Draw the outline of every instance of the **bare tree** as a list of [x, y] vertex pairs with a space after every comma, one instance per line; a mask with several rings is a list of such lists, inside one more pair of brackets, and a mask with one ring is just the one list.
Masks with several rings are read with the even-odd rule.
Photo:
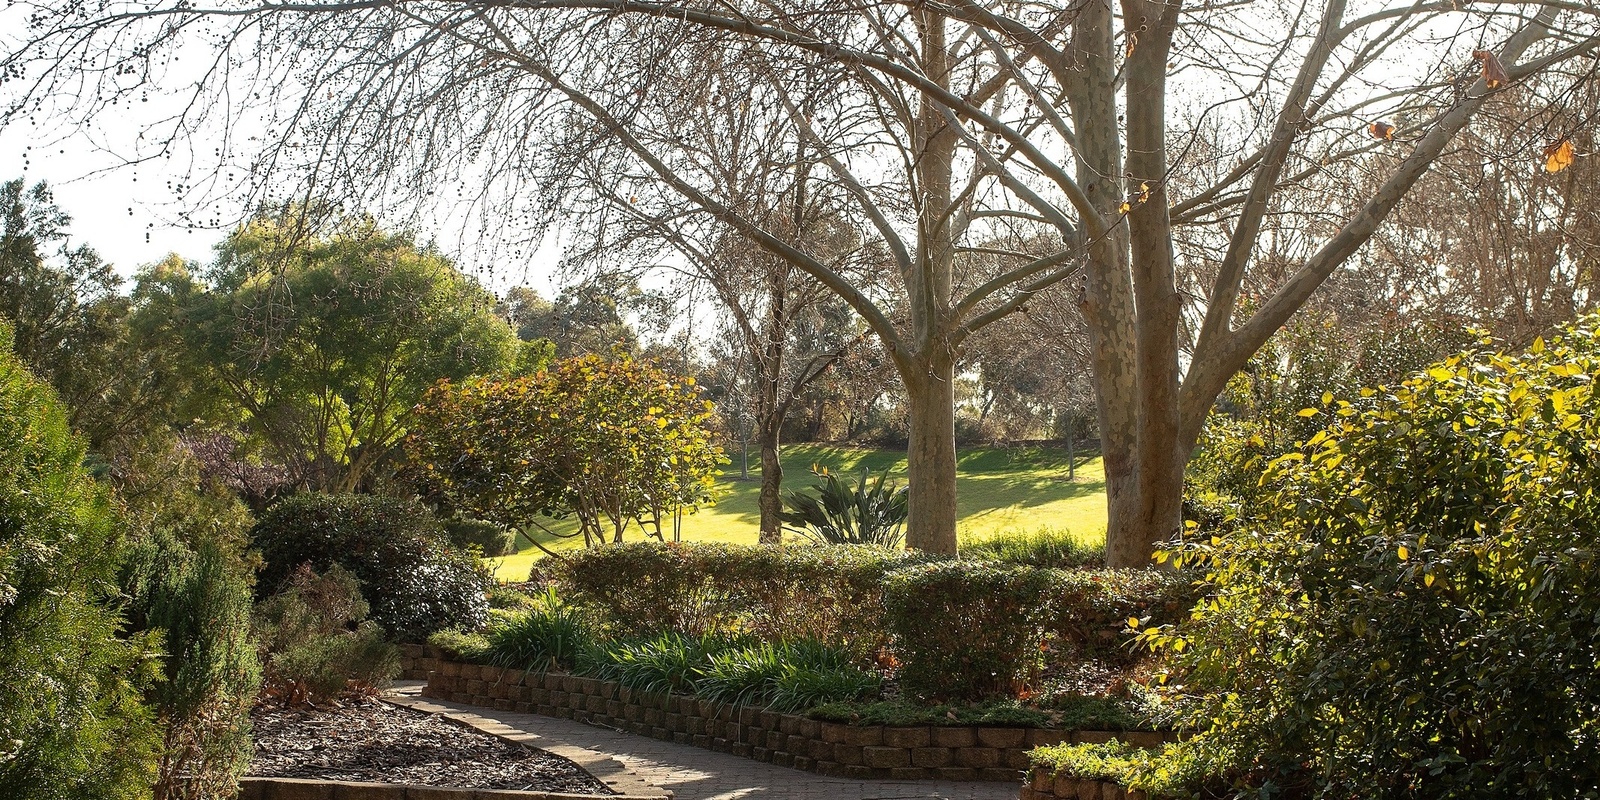
[[[955, 551], [954, 368], [969, 337], [1082, 268], [1082, 307], [1090, 338], [1109, 495], [1108, 555], [1112, 565], [1145, 565], [1155, 542], [1179, 529], [1183, 465], [1224, 382], [1341, 266], [1357, 253], [1477, 111], [1496, 95], [1541, 102], [1522, 82], [1541, 71], [1586, 79], [1580, 59], [1600, 46], [1593, 6], [1559, 0], [1491, 4], [1285, 0], [1276, 4], [1085, 0], [1024, 4], [994, 0], [862, 4], [828, 0], [750, 6], [635, 0], [398, 3], [387, 0], [200, 6], [189, 0], [93, 6], [22, 4], [28, 31], [0, 57], [12, 94], [5, 119], [16, 122], [70, 93], [80, 117], [148, 90], [181, 40], [208, 47], [216, 60], [188, 106], [152, 137], [156, 154], [241, 98], [266, 120], [264, 149], [222, 140], [218, 151], [251, 150], [246, 183], [296, 179], [304, 192], [337, 193], [372, 204], [428, 204], [428, 190], [449, 179], [470, 181], [487, 227], [561, 216], [592, 227], [612, 218], [592, 192], [595, 177], [656, 216], [730, 227], [840, 295], [884, 343], [904, 384], [910, 411], [908, 545], [937, 552]], [[730, 103], [783, 109], [826, 167], [828, 202], [880, 239], [895, 265], [892, 297], [834, 269], [794, 237], [750, 219], [708, 174], [695, 141], [674, 125], [687, 111]], [[964, 272], [957, 256], [1019, 223], [1050, 225], [1062, 241], [1055, 252], [994, 274]], [[761, 50], [769, 79], [740, 86], [693, 80], [710, 62], [744, 47]], [[1179, 241], [1222, 241], [1209, 284], [1192, 298], [1178, 291]], [[831, 87], [809, 110], [787, 100], [781, 88], [794, 82]], [[1265, 241], [1265, 221], [1285, 213], [1302, 217], [1291, 234]], [[1370, 192], [1341, 192], [1358, 169], [1383, 169]], [[1211, 147], [1189, 151], [1206, 133]]]

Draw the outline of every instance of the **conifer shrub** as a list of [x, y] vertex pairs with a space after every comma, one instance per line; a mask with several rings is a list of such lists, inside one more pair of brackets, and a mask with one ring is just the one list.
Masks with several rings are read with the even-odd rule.
[[237, 553], [215, 540], [204, 539], [190, 547], [166, 529], [158, 529], [136, 544], [125, 569], [129, 614], [135, 626], [160, 634], [163, 652], [162, 678], [145, 692], [164, 729], [156, 800], [222, 797], [233, 792], [253, 753], [248, 715], [260, 689], [260, 666], [251, 632], [251, 579]]
[[335, 564], [321, 575], [304, 564], [289, 577], [281, 590], [256, 608], [256, 631], [264, 656], [266, 693], [289, 705], [327, 700], [348, 693], [371, 693], [396, 677], [401, 669], [399, 648], [385, 640], [380, 628], [367, 618], [368, 606], [353, 575]]
[[125, 548], [106, 496], [83, 469], [83, 447], [69, 432], [66, 416], [52, 391], [28, 374], [11, 353], [10, 330], [0, 324], [0, 797], [17, 800], [92, 800], [148, 797], [153, 782], [160, 735], [140, 691], [156, 677], [149, 670], [160, 650], [152, 636], [121, 636], [124, 624], [117, 610], [117, 569]]

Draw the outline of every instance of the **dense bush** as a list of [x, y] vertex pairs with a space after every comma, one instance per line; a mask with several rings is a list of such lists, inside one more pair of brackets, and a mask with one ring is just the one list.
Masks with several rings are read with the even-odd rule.
[[320, 575], [304, 564], [291, 575], [280, 592], [267, 599], [256, 610], [256, 632], [264, 655], [266, 691], [288, 704], [323, 701], [351, 691], [371, 692], [394, 678], [400, 671], [399, 648], [385, 641], [379, 628], [367, 618], [368, 608], [355, 577], [336, 564]]
[[260, 666], [251, 632], [251, 576], [227, 543], [204, 537], [190, 546], [167, 528], [157, 528], [136, 544], [125, 568], [129, 615], [135, 627], [160, 633], [165, 656], [162, 660], [163, 678], [145, 691], [165, 731], [156, 790], [157, 799], [221, 797], [233, 792], [253, 753], [248, 715], [260, 688]]
[[703, 544], [636, 543], [595, 548], [569, 555], [551, 570], [572, 600], [593, 611], [610, 631], [621, 634], [748, 632], [766, 640], [818, 640], [865, 656], [884, 643], [881, 600], [884, 575], [897, 568], [926, 558], [878, 548], [853, 546], [780, 548]]
[[1128, 664], [1150, 652], [1129, 635], [1129, 620], [1137, 620], [1140, 628], [1155, 627], [1185, 619], [1198, 597], [1197, 588], [1189, 575], [1146, 570], [1069, 570], [1054, 573], [1043, 616], [1047, 646], [1051, 651], [1050, 659], [1058, 661], [1094, 661], [1111, 664]]
[[1046, 526], [1032, 532], [1003, 532], [977, 542], [962, 545], [960, 552], [962, 558], [975, 561], [990, 561], [1029, 566], [1062, 569], [1097, 568], [1104, 567], [1105, 561], [1104, 543], [1087, 544], [1066, 529]]
[[249, 712], [260, 690], [260, 667], [250, 629], [252, 586], [257, 565], [244, 550], [252, 519], [242, 503], [225, 488], [212, 482], [198, 461], [174, 435], [157, 433], [140, 438], [137, 453], [118, 461], [115, 477], [121, 521], [130, 540], [129, 555], [123, 562], [120, 577], [129, 632], [145, 632], [162, 637], [162, 678], [144, 691], [164, 733], [153, 800], [208, 800], [231, 793], [252, 755]]
[[869, 547], [744, 547], [728, 545], [639, 543], [587, 549], [547, 569], [575, 603], [594, 615], [611, 636], [634, 637], [673, 633], [693, 638], [716, 635], [747, 635], [766, 642], [818, 641], [847, 651], [861, 664], [891, 649], [909, 689], [935, 697], [1013, 696], [1031, 686], [1044, 665], [1094, 660], [1120, 665], [1143, 653], [1129, 645], [1128, 618], [1155, 626], [1181, 618], [1194, 600], [1194, 590], [1187, 577], [1154, 571], [1060, 570], [972, 561], [946, 561]]
[[122, 545], [106, 497], [81, 466], [84, 449], [69, 433], [67, 420], [53, 393], [29, 375], [11, 353], [10, 329], [0, 324], [0, 797], [18, 800], [148, 797], [154, 778], [159, 736], [139, 691], [159, 653], [147, 637], [122, 638], [114, 593]]
[[902, 666], [900, 676], [904, 690], [929, 699], [974, 699], [998, 695], [1012, 695], [1035, 679], [1043, 665], [1042, 632], [1047, 605], [1043, 603], [1056, 577], [1051, 571], [974, 562], [945, 562], [913, 567], [889, 575], [885, 591], [886, 623]]
[[1352, 402], [1324, 402], [1313, 412], [1327, 427], [1274, 462], [1265, 480], [1261, 516], [1236, 535], [1194, 538], [1171, 556], [1203, 567], [1214, 600], [1197, 608], [1194, 620], [1175, 629], [1149, 630], [1146, 639], [1166, 649], [1187, 692], [1198, 701], [1192, 721], [1216, 724], [1189, 745], [1227, 779], [1268, 793], [1394, 798], [1589, 797], [1600, 795], [1600, 657], [1600, 586], [1595, 535], [1600, 524], [1600, 403], [1592, 382], [1600, 367], [1600, 334], [1592, 317], [1551, 343], [1538, 342], [1522, 357], [1478, 352], [1447, 360], [1397, 387], [1364, 391]]
[[783, 494], [783, 501], [788, 510], [778, 513], [788, 530], [815, 544], [850, 545], [870, 545], [887, 548], [899, 548], [903, 541], [903, 526], [909, 512], [908, 504], [909, 492], [906, 486], [886, 483], [888, 471], [883, 471], [869, 481], [869, 472], [864, 469], [853, 486], [848, 479], [825, 468], [813, 468], [813, 473], [819, 480], [812, 495], [798, 490]]
[[373, 496], [305, 494], [282, 501], [265, 513], [252, 532], [252, 540], [266, 562], [258, 588], [258, 596], [278, 591], [292, 572], [307, 563], [318, 572], [336, 564], [357, 576], [373, 618], [391, 638], [403, 641], [424, 641], [429, 633], [448, 628], [479, 628], [487, 621], [487, 592], [493, 580], [470, 551], [453, 547], [432, 515], [415, 503]]
[[442, 521], [441, 526], [452, 545], [463, 550], [476, 546], [484, 557], [499, 557], [515, 552], [515, 533], [507, 530], [497, 523], [461, 517], [452, 517]]

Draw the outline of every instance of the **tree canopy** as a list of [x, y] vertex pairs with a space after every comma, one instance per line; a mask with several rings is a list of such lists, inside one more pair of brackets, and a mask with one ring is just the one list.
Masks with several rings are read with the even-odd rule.
[[430, 391], [417, 411], [417, 423], [405, 442], [418, 482], [437, 498], [471, 515], [522, 530], [540, 526], [539, 517], [576, 516], [586, 542], [620, 541], [630, 523], [661, 539], [667, 516], [709, 501], [716, 467], [724, 461], [706, 426], [712, 410], [691, 378], [671, 375], [649, 363], [625, 358], [605, 359], [592, 354], [561, 360], [536, 375], [507, 380], [481, 379], [455, 384], [444, 382]]
[[418, 246], [407, 236], [383, 231], [366, 219], [347, 219], [332, 230], [310, 234], [293, 229], [285, 220], [263, 215], [237, 231], [221, 246], [217, 263], [204, 283], [181, 264], [168, 264], [149, 274], [145, 315], [183, 344], [190, 367], [205, 377], [248, 435], [261, 443], [273, 459], [289, 468], [296, 484], [315, 490], [352, 491], [387, 459], [404, 434], [412, 407], [433, 382], [511, 368], [517, 353], [512, 330], [493, 314], [493, 298], [436, 251]]

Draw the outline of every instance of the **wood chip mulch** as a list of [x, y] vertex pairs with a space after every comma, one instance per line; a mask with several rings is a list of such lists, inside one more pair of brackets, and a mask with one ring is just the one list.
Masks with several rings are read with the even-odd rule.
[[431, 714], [371, 700], [358, 700], [313, 709], [258, 706], [252, 713], [256, 750], [249, 771], [250, 776], [409, 784], [482, 789], [504, 789], [610, 795], [615, 793], [567, 759], [539, 750], [512, 744]]

